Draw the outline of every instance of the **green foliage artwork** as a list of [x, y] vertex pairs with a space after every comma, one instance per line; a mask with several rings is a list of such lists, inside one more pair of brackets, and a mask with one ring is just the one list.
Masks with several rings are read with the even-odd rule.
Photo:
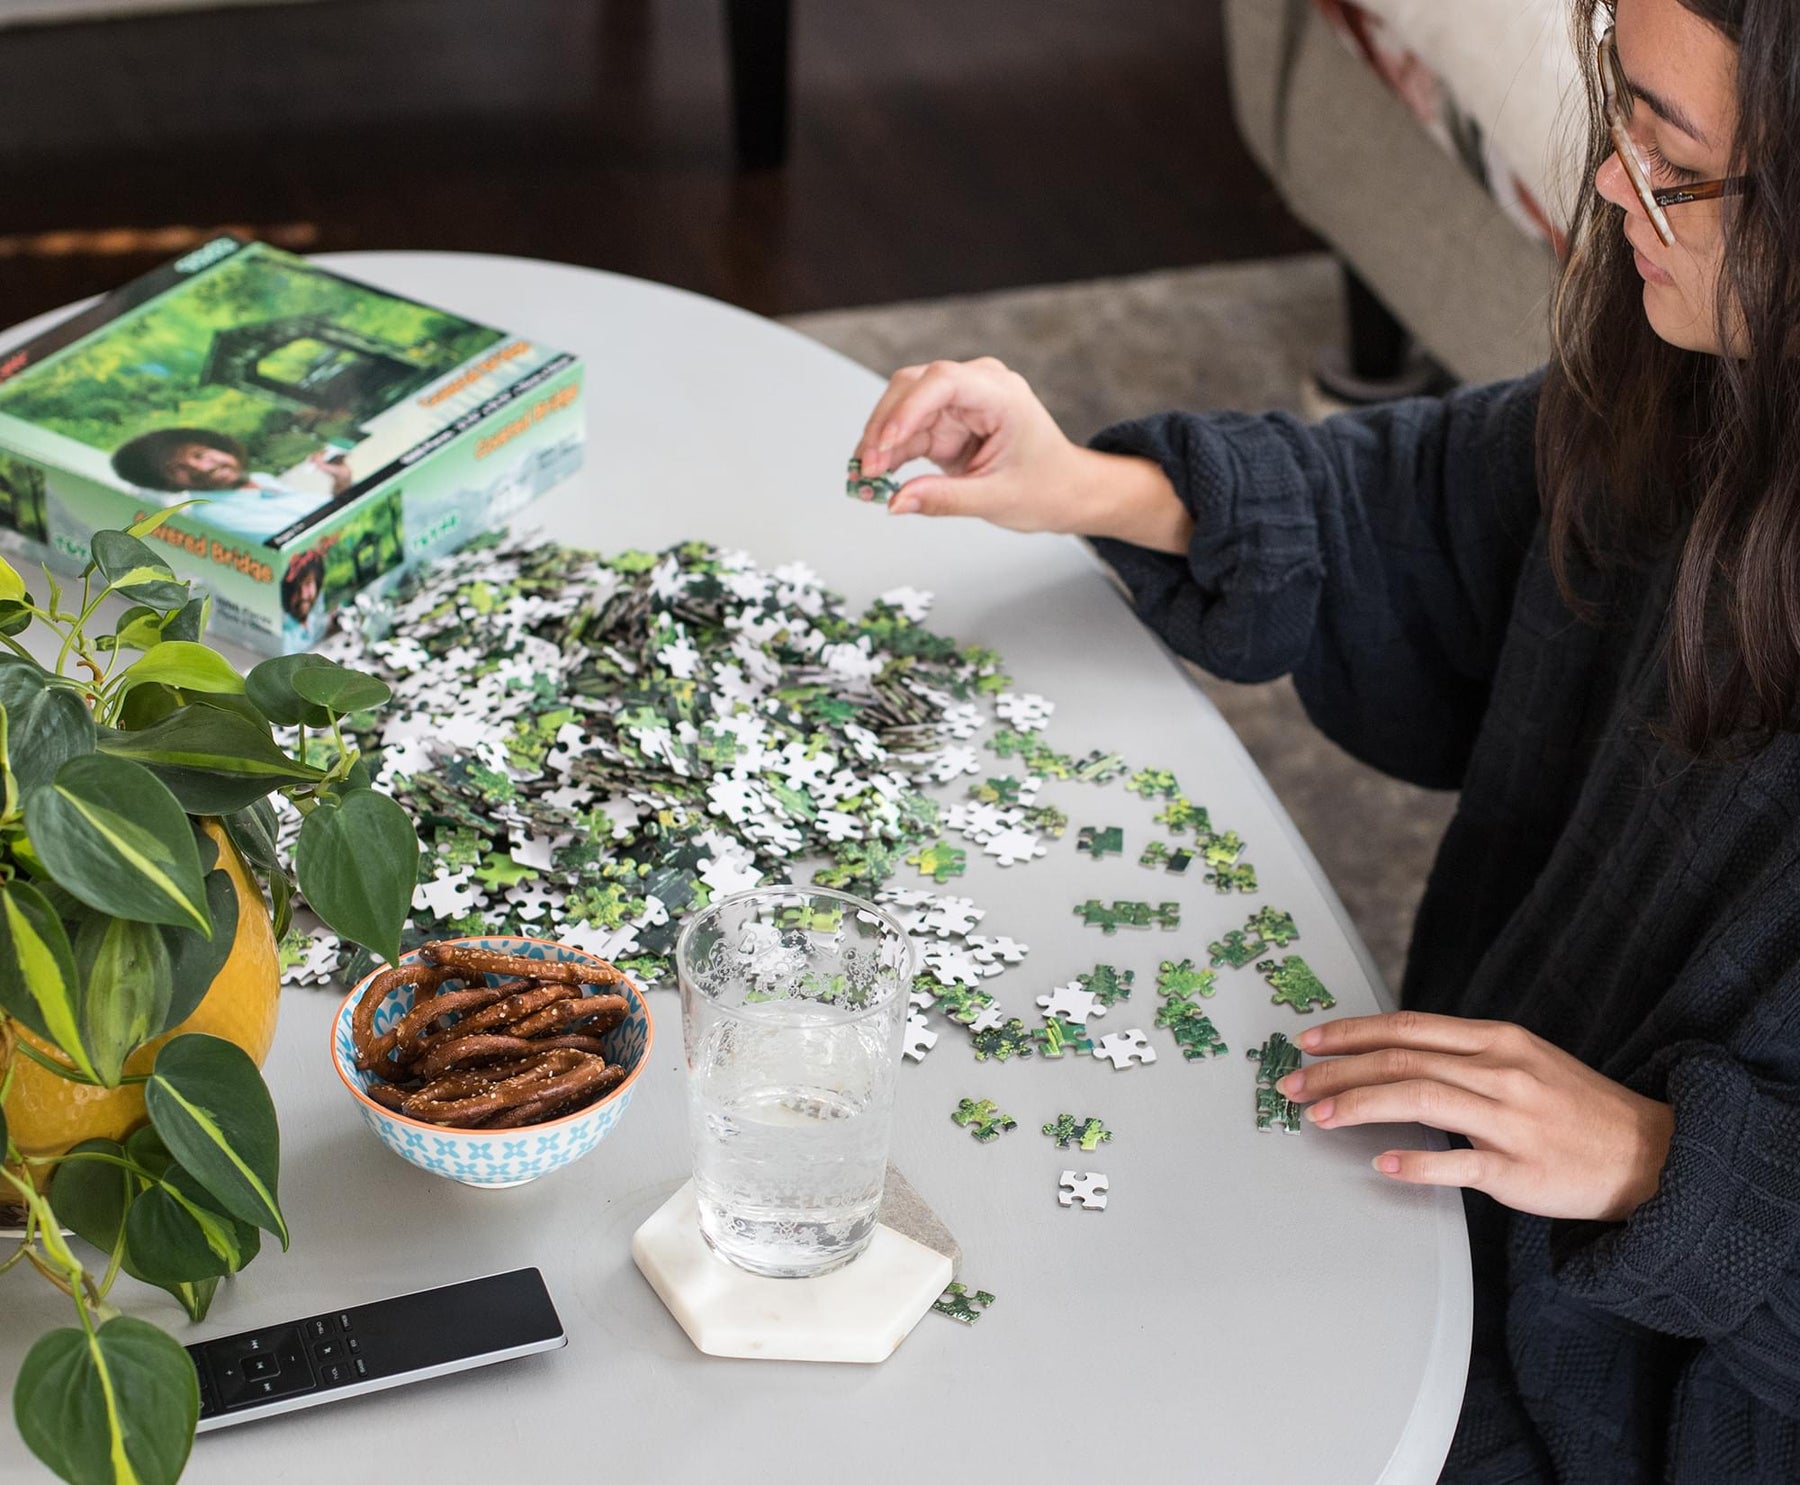
[[[45, 362], [31, 377], [0, 393], [0, 411], [108, 453], [142, 432], [165, 427], [198, 427], [227, 435], [244, 444], [252, 470], [280, 472], [298, 464], [333, 440], [356, 442], [359, 421], [503, 338], [502, 332], [330, 274], [297, 258], [252, 246], [110, 324], [104, 332]], [[381, 371], [371, 400], [351, 395], [371, 367]], [[299, 397], [268, 390], [271, 383], [303, 389]], [[304, 388], [326, 389], [309, 405]], [[253, 343], [236, 347], [229, 337], [248, 335]], [[258, 342], [253, 333], [258, 326], [272, 327]]]

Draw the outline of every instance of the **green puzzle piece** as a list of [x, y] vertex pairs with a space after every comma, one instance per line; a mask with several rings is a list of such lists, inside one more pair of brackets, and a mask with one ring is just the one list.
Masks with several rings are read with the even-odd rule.
[[1277, 947], [1285, 947], [1299, 937], [1293, 917], [1286, 913], [1265, 905], [1246, 922], [1246, 930], [1268, 944]]
[[1123, 847], [1123, 833], [1121, 827], [1101, 827], [1085, 826], [1078, 833], [1077, 850], [1088, 854], [1096, 861], [1110, 855], [1122, 854]]
[[1121, 755], [1094, 750], [1074, 765], [1073, 777], [1083, 782], [1107, 783], [1129, 769]]
[[951, 1020], [966, 1026], [978, 1018], [982, 1011], [994, 1004], [994, 997], [983, 989], [959, 985], [943, 986], [928, 974], [916, 977], [915, 986], [937, 996], [938, 1007]]
[[912, 853], [904, 858], [908, 864], [940, 884], [964, 873], [966, 868], [966, 851], [940, 841]]
[[1165, 960], [1159, 966], [1157, 980], [1158, 994], [1172, 1000], [1186, 1001], [1196, 994], [1206, 998], [1212, 996], [1216, 988], [1217, 976], [1212, 969], [1196, 967], [1192, 959], [1188, 958], [1178, 962]]
[[984, 1061], [990, 1058], [1004, 1062], [1012, 1057], [1028, 1058], [1032, 1055], [1036, 1038], [1033, 1032], [1027, 1029], [1019, 1018], [1015, 1017], [1006, 1021], [1001, 1027], [975, 1033], [971, 1036], [971, 1044], [977, 1061]]
[[1191, 829], [1197, 837], [1204, 837], [1211, 834], [1210, 817], [1206, 807], [1195, 804], [1184, 796], [1178, 795], [1166, 803], [1153, 819], [1167, 828], [1171, 834], [1180, 835]]
[[1274, 1032], [1263, 1045], [1248, 1052], [1246, 1058], [1258, 1062], [1256, 1098], [1256, 1127], [1260, 1130], [1280, 1129], [1295, 1134], [1301, 1130], [1301, 1107], [1285, 1098], [1274, 1085], [1301, 1065], [1300, 1050], [1281, 1032]]
[[1275, 992], [1270, 998], [1273, 1004], [1287, 1004], [1301, 1014], [1309, 1013], [1314, 1007], [1331, 1008], [1336, 1004], [1335, 998], [1316, 976], [1301, 956], [1286, 956], [1278, 965], [1274, 959], [1258, 961], [1256, 968]]
[[1169, 855], [1169, 847], [1160, 840], [1152, 839], [1140, 854], [1138, 861], [1139, 866], [1153, 869], [1165, 865]]
[[1179, 792], [1179, 785], [1173, 773], [1167, 770], [1146, 768], [1134, 773], [1125, 783], [1126, 790], [1146, 798], [1155, 797], [1175, 798]]
[[1083, 1026], [1060, 1017], [1046, 1017], [1046, 1024], [1034, 1033], [1039, 1054], [1050, 1060], [1059, 1060], [1066, 1050], [1078, 1055], [1091, 1054], [1094, 1044]]
[[1130, 997], [1135, 971], [1127, 970], [1121, 971], [1111, 965], [1101, 963], [1095, 965], [1094, 970], [1077, 975], [1077, 980], [1083, 989], [1092, 994], [1100, 1005], [1107, 1007]]
[[1201, 843], [1201, 852], [1206, 865], [1216, 868], [1227, 867], [1238, 862], [1246, 846], [1236, 831], [1229, 830], [1220, 834], [1208, 835]]
[[1254, 866], [1248, 863], [1220, 867], [1206, 874], [1205, 880], [1222, 893], [1234, 891], [1249, 893], [1257, 891], [1257, 879]]
[[1001, 808], [1014, 808], [1019, 806], [1019, 796], [1024, 785], [1020, 779], [1010, 776], [1004, 776], [997, 778], [990, 778], [979, 784], [971, 785], [968, 792], [970, 796], [981, 802]]
[[994, 1295], [986, 1291], [969, 1292], [961, 1282], [952, 1282], [939, 1299], [933, 1302], [932, 1310], [962, 1323], [971, 1325], [978, 1321], [995, 1299]]
[[1092, 1153], [1102, 1142], [1110, 1142], [1112, 1134], [1098, 1118], [1088, 1116], [1076, 1117], [1066, 1113], [1059, 1115], [1053, 1122], [1042, 1125], [1042, 1132], [1055, 1140], [1058, 1147], [1066, 1150], [1071, 1142], [1077, 1142], [1083, 1152]]
[[990, 1143], [1004, 1133], [1016, 1128], [1016, 1121], [1009, 1115], [1000, 1110], [992, 1100], [975, 1101], [964, 1096], [951, 1116], [953, 1122], [970, 1130], [972, 1136], [977, 1142]]
[[1175, 1040], [1181, 1046], [1185, 1059], [1192, 1060], [1224, 1054], [1229, 1049], [1208, 1016], [1196, 1006], [1186, 1000], [1168, 1000], [1157, 1013], [1155, 1024], [1171, 1029]]
[[848, 461], [845, 491], [850, 498], [886, 505], [899, 488], [899, 484], [891, 475], [867, 476], [863, 474], [860, 460], [853, 457]]
[[1211, 964], [1216, 967], [1225, 966], [1240, 968], [1254, 960], [1264, 949], [1265, 945], [1258, 939], [1249, 938], [1245, 931], [1236, 929], [1226, 932], [1221, 940], [1212, 942], [1207, 945]]

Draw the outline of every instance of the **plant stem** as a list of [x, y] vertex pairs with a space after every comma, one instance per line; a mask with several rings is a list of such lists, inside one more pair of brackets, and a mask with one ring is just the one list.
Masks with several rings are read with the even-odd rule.
[[18, 1052], [47, 1069], [69, 1081], [88, 1086], [103, 1086], [96, 1080], [85, 1077], [76, 1069], [67, 1066], [37, 1051], [22, 1040], [15, 1043]]

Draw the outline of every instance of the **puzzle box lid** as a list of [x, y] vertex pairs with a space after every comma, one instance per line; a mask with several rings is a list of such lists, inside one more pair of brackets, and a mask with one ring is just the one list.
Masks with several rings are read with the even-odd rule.
[[566, 353], [358, 281], [263, 244], [224, 235], [101, 298], [0, 360], [0, 448], [126, 495], [146, 509], [203, 498], [180, 518], [187, 525], [281, 549], [575, 361]]

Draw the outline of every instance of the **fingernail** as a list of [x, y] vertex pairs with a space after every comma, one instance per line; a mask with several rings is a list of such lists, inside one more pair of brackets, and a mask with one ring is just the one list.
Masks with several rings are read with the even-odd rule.
[[1399, 1156], [1392, 1154], [1383, 1154], [1374, 1158], [1372, 1165], [1379, 1172], [1390, 1175], [1394, 1175], [1399, 1173], [1401, 1166]]
[[879, 451], [884, 452], [892, 448], [899, 438], [899, 429], [897, 424], [891, 423], [883, 429], [877, 447]]
[[890, 500], [888, 507], [890, 514], [901, 515], [912, 513], [918, 509], [918, 502], [917, 497], [899, 495]]
[[1297, 1071], [1286, 1076], [1277, 1083], [1278, 1090], [1291, 1099], [1299, 1096], [1304, 1088], [1305, 1080], [1305, 1071]]
[[1322, 1033], [1320, 1029], [1315, 1027], [1301, 1033], [1296, 1040], [1298, 1045], [1304, 1050], [1313, 1050], [1318, 1044]]
[[1306, 1112], [1308, 1117], [1316, 1124], [1323, 1125], [1329, 1121], [1334, 1110], [1335, 1100], [1327, 1099], [1309, 1107]]

